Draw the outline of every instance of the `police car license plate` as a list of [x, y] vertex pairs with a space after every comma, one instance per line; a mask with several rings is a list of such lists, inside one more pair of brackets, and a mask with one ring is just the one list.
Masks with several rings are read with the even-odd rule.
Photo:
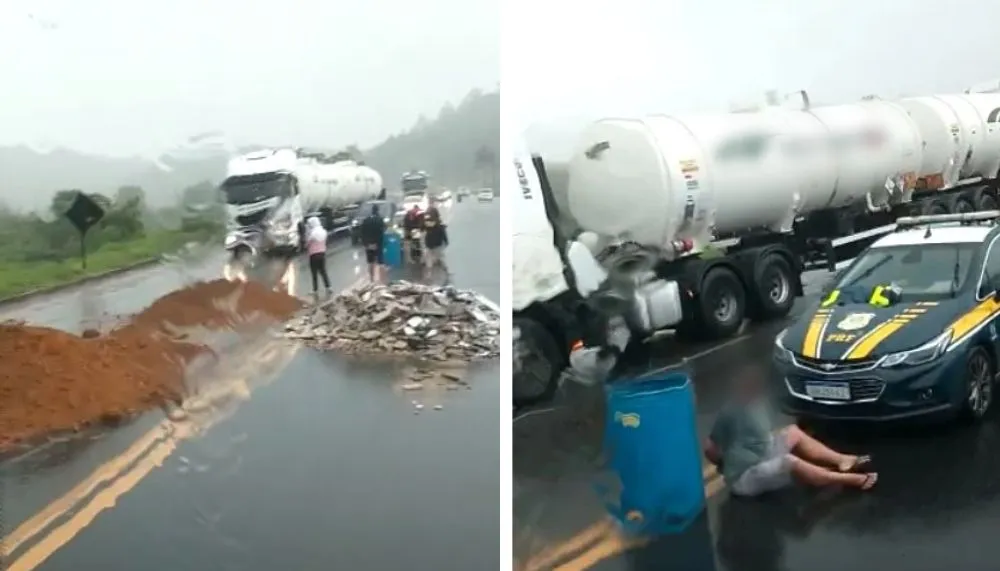
[[851, 397], [849, 384], [844, 383], [807, 383], [806, 388], [807, 395], [813, 398], [829, 400], [850, 400]]

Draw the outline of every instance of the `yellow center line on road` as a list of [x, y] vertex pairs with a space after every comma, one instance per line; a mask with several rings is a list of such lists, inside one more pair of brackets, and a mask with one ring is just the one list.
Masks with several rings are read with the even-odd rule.
[[[583, 571], [591, 568], [601, 562], [648, 543], [651, 539], [643, 537], [630, 537], [622, 533], [614, 522], [608, 519], [604, 519], [595, 523], [561, 543], [545, 550], [541, 553], [530, 558], [520, 567], [520, 571]], [[703, 467], [703, 478], [706, 501], [717, 494], [725, 487], [723, 479], [713, 465], [705, 463]]]
[[138, 439], [123, 453], [100, 466], [85, 479], [59, 498], [49, 504], [39, 512], [24, 522], [4, 538], [0, 547], [0, 554], [6, 559], [25, 542], [29, 540], [92, 493], [99, 486], [119, 476], [122, 471], [129, 466], [168, 436], [169, 428], [165, 423], [160, 423]]
[[[87, 527], [102, 511], [115, 506], [119, 498], [132, 489], [155, 468], [160, 467], [183, 440], [202, 434], [233, 411], [229, 408], [200, 417], [179, 421], [164, 420], [141, 437], [122, 454], [101, 466], [82, 482], [29, 519], [2, 540], [4, 560], [30, 539], [46, 529], [52, 522], [73, 510], [77, 510], [68, 520], [45, 534], [14, 561], [8, 561], [7, 571], [29, 571], [35, 569]], [[264, 371], [263, 380], [254, 383], [253, 387], [262, 386], [273, 380], [299, 349], [299, 345], [290, 345], [281, 340], [270, 340], [262, 347], [257, 348], [233, 375], [219, 381], [190, 401], [199, 409], [211, 410], [213, 404], [235, 399], [246, 400], [251, 394], [250, 377], [258, 377]], [[76, 506], [95, 489], [109, 480], [110, 484], [80, 506]]]

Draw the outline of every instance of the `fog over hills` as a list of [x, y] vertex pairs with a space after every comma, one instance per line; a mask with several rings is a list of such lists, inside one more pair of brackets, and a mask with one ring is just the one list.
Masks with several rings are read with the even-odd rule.
[[[219, 182], [224, 177], [226, 160], [234, 154], [271, 146], [291, 146], [295, 143], [279, 141], [271, 144], [236, 144], [222, 131], [207, 131], [192, 136], [157, 156], [110, 157], [83, 153], [64, 148], [47, 149], [39, 145], [0, 146], [0, 203], [17, 210], [30, 210], [46, 208], [52, 195], [58, 190], [71, 189], [112, 194], [119, 186], [134, 185], [144, 188], [149, 205], [158, 206], [175, 202], [184, 188], [204, 181]], [[445, 105], [435, 118], [419, 117], [411, 128], [403, 130], [370, 149], [361, 150], [364, 160], [382, 173], [388, 187], [392, 187], [404, 171], [414, 168], [427, 170], [438, 183], [446, 185], [477, 184], [492, 175], [490, 166], [476, 159], [476, 152], [482, 147], [498, 153], [500, 100], [499, 91], [485, 92], [473, 90], [459, 103]], [[331, 145], [330, 149], [342, 149], [348, 146], [341, 142], [341, 146]]]

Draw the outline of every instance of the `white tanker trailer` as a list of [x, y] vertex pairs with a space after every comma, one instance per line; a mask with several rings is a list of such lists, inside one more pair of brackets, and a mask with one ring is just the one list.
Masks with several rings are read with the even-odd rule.
[[[850, 259], [878, 237], [894, 229], [894, 220], [903, 215], [995, 210], [998, 204], [997, 180], [1000, 169], [1000, 94], [977, 93], [908, 98], [891, 102], [872, 97], [858, 103], [810, 108], [804, 93], [802, 109], [773, 106], [756, 111], [684, 117], [652, 116], [636, 119], [603, 119], [586, 127], [568, 164], [567, 211], [589, 238], [587, 243], [610, 277], [598, 294], [581, 294], [597, 312], [624, 312], [634, 337], [673, 327], [684, 337], [719, 339], [735, 335], [745, 319], [766, 320], [785, 317], [802, 291], [801, 272], [824, 267], [833, 270], [838, 261]], [[514, 314], [520, 354], [541, 353], [553, 376], [565, 365], [579, 328], [566, 325], [565, 297], [545, 297], [543, 271], [534, 268], [535, 276], [518, 276], [518, 257], [538, 255], [520, 251], [515, 240]], [[538, 378], [518, 380], [515, 372], [515, 397], [520, 382], [523, 402], [551, 394], [556, 376], [543, 391]], [[545, 201], [523, 199], [515, 207], [526, 210], [548, 207], [550, 220], [557, 216], [551, 196]], [[548, 194], [543, 171], [538, 194]], [[541, 219], [537, 214], [515, 214], [524, 219]], [[522, 197], [531, 195], [522, 178]], [[534, 168], [545, 169], [536, 156]], [[551, 236], [551, 228], [536, 233]]]
[[318, 214], [328, 230], [335, 232], [347, 229], [350, 219], [361, 203], [379, 196], [382, 191], [382, 178], [374, 169], [351, 161], [325, 163], [312, 156], [302, 155], [294, 149], [268, 149], [237, 156], [229, 161], [225, 180], [219, 185], [226, 204], [227, 224], [226, 248], [238, 256], [244, 253], [254, 254], [263, 251], [292, 255], [301, 249], [305, 217]]

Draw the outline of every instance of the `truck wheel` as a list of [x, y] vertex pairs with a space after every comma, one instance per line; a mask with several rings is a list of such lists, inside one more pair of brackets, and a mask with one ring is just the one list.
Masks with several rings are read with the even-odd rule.
[[721, 339], [733, 336], [739, 329], [744, 319], [746, 307], [746, 293], [742, 283], [733, 271], [724, 267], [716, 267], [708, 272], [704, 278], [701, 285], [698, 302], [699, 316], [701, 324], [707, 339]]
[[513, 367], [513, 403], [515, 407], [530, 405], [551, 398], [557, 389], [562, 362], [556, 341], [544, 326], [533, 320], [525, 317], [514, 317], [513, 322], [514, 340], [513, 345], [513, 357], [519, 364]]
[[948, 206], [945, 202], [936, 199], [926, 201], [923, 205], [923, 213], [927, 215], [941, 215], [950, 213]]
[[761, 321], [785, 317], [790, 311], [795, 301], [792, 287], [793, 281], [793, 273], [790, 265], [785, 257], [779, 254], [773, 253], [759, 258], [755, 264], [755, 293], [752, 311], [754, 319]]
[[987, 192], [983, 192], [978, 201], [976, 211], [989, 211], [998, 209], [998, 203], [995, 197]]
[[975, 206], [968, 200], [964, 198], [960, 198], [955, 202], [954, 211], [956, 213], [970, 213], [975, 211]]

